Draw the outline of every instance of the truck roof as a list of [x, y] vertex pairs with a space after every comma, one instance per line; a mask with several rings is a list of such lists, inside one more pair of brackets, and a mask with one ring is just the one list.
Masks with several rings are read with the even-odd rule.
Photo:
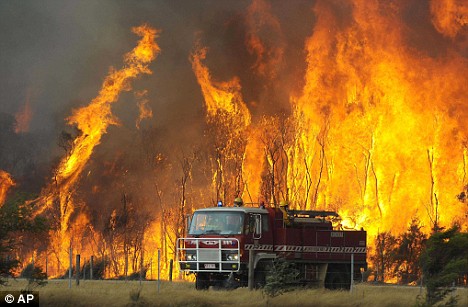
[[216, 211], [224, 211], [249, 213], [264, 214], [268, 214], [267, 210], [263, 208], [247, 207], [209, 207], [207, 208], [197, 209], [196, 212]]

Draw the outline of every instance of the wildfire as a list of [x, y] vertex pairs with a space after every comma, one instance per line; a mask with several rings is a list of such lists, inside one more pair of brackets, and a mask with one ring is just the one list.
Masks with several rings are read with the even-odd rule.
[[203, 93], [207, 115], [207, 120], [215, 130], [214, 146], [216, 153], [216, 157], [213, 163], [213, 186], [216, 192], [215, 200], [220, 200], [229, 201], [234, 196], [243, 190], [243, 183], [240, 177], [242, 170], [242, 162], [244, 158], [244, 152], [246, 144], [246, 132], [251, 123], [251, 115], [242, 97], [239, 80], [236, 76], [232, 80], [225, 82], [217, 82], [213, 81], [208, 69], [202, 62], [206, 57], [207, 49], [198, 47], [193, 54], [191, 58], [193, 70]]
[[[418, 217], [427, 233], [436, 222], [446, 227], [456, 221], [466, 228], [466, 196], [468, 192], [468, 103], [466, 42], [468, 7], [466, 1], [452, 0], [430, 1], [426, 8], [432, 33], [444, 43], [443, 47], [433, 50], [415, 37], [412, 21], [407, 20], [404, 1], [349, 0], [345, 1], [318, 0], [313, 2], [313, 23], [303, 44], [303, 67], [287, 67], [293, 59], [288, 58], [288, 39], [271, 5], [266, 0], [254, 0], [245, 12], [243, 46], [249, 59], [246, 69], [255, 85], [245, 84], [242, 76], [233, 76], [229, 81], [218, 81], [207, 65], [208, 49], [198, 41], [190, 58], [192, 69], [203, 96], [207, 128], [203, 139], [209, 139], [205, 162], [212, 167], [209, 171], [196, 169], [212, 177], [212, 187], [201, 187], [200, 202], [184, 205], [194, 199], [183, 197], [183, 208], [193, 208], [219, 200], [229, 202], [238, 195], [251, 202], [259, 200], [277, 203], [284, 199], [295, 209], [335, 210], [342, 216], [341, 226], [347, 229], [366, 228], [370, 241], [381, 231], [404, 232], [414, 216]], [[76, 191], [82, 173], [109, 126], [119, 124], [111, 109], [121, 92], [129, 90], [129, 82], [142, 74], [150, 74], [149, 65], [161, 51], [155, 41], [158, 32], [146, 25], [133, 29], [142, 38], [134, 49], [126, 55], [123, 69], [112, 70], [105, 80], [99, 93], [88, 105], [74, 111], [67, 121], [80, 130], [68, 154], [60, 162], [53, 181], [41, 192], [37, 214], [57, 207], [60, 226], [50, 239], [59, 267], [65, 267], [68, 257], [65, 251], [74, 234], [88, 234], [94, 245], [72, 241], [75, 249], [86, 251], [87, 255], [115, 256], [106, 277], [120, 275], [124, 266], [128, 269], [130, 249], [134, 248], [133, 272], [137, 261], [152, 259], [155, 267], [159, 247], [165, 260], [169, 259], [184, 218], [176, 206], [163, 207], [164, 199], [158, 194], [162, 216], [151, 220], [133, 247], [128, 247], [127, 228], [126, 212], [114, 210], [109, 222], [115, 246], [106, 245], [105, 234], [94, 230], [86, 213], [74, 211], [80, 204]], [[145, 90], [136, 94], [139, 111], [136, 127], [153, 116]], [[0, 171], [0, 204], [4, 201], [6, 192], [14, 183], [6, 172]], [[283, 111], [274, 104], [279, 91], [288, 92]], [[17, 118], [20, 127], [29, 120], [28, 102]], [[160, 153], [151, 156], [160, 166], [171, 159]], [[287, 70], [297, 70], [303, 80], [288, 80]], [[183, 180], [184, 193], [191, 193], [202, 185], [201, 181], [186, 189], [188, 182]], [[258, 91], [250, 102], [243, 91], [248, 86], [249, 92]], [[96, 195], [103, 188], [97, 185], [92, 188]], [[195, 181], [190, 163], [189, 180]], [[123, 249], [117, 245], [125, 241]]]
[[225, 82], [214, 82], [207, 67], [201, 62], [206, 58], [207, 48], [198, 47], [192, 56], [192, 66], [203, 94], [208, 117], [214, 119], [218, 113], [225, 113], [227, 117], [236, 119], [234, 124], [238, 124], [241, 128], [249, 126], [251, 121], [251, 115], [245, 103], [242, 98], [241, 89], [238, 78], [233, 78], [232, 80]]
[[[118, 124], [118, 120], [112, 114], [111, 107], [118, 99], [120, 92], [130, 90], [129, 82], [142, 74], [152, 74], [148, 66], [156, 57], [160, 50], [155, 41], [158, 31], [146, 25], [133, 28], [133, 32], [142, 37], [135, 48], [124, 57], [124, 67], [119, 70], [114, 70], [107, 76], [97, 97], [92, 100], [88, 106], [75, 110], [68, 120], [69, 125], [76, 125], [81, 134], [74, 140], [70, 153], [62, 159], [58, 167], [54, 181], [43, 192], [41, 205], [35, 214], [40, 214], [45, 210], [52, 207], [57, 200], [59, 204], [60, 228], [58, 232], [52, 235], [52, 245], [56, 245], [60, 261], [66, 263], [67, 256], [64, 247], [71, 243], [69, 229], [70, 221], [75, 205], [74, 195], [76, 184], [94, 149], [100, 142], [102, 135], [106, 133], [108, 126]], [[72, 228], [77, 231], [76, 222]]]
[[442, 0], [438, 1], [431, 1], [430, 6], [433, 17], [433, 21], [434, 25], [438, 31], [448, 37], [455, 38], [462, 29], [468, 25], [468, 6], [466, 1], [456, 0]]
[[[371, 237], [380, 231], [404, 231], [412, 217], [419, 216], [428, 231], [436, 221], [446, 225], [456, 220], [467, 226], [462, 213], [464, 205], [455, 197], [467, 183], [466, 124], [456, 112], [466, 113], [464, 100], [467, 94], [466, 79], [468, 72], [467, 59], [449, 51], [446, 56], [434, 57], [416, 52], [408, 43], [405, 37], [406, 26], [396, 23], [400, 8], [375, 1], [356, 0], [348, 3], [351, 14], [349, 23], [343, 24], [342, 17], [336, 13], [338, 4], [328, 1], [317, 1], [314, 11], [317, 18], [312, 34], [305, 42], [306, 64], [302, 93], [291, 96], [290, 104], [292, 112], [287, 121], [278, 126], [275, 117], [254, 120], [264, 124], [252, 126], [246, 132], [247, 145], [242, 149], [245, 153], [242, 170], [245, 181], [255, 193], [264, 191], [266, 177], [275, 177], [268, 189], [273, 200], [287, 199], [294, 207], [313, 209], [333, 209], [342, 213], [344, 226], [350, 228], [366, 227]], [[261, 25], [277, 33], [281, 32], [265, 1], [254, 1], [247, 12], [248, 28], [246, 47], [255, 58], [254, 69], [259, 73], [268, 75], [272, 81], [277, 72], [270, 67], [281, 65], [283, 48], [276, 46], [269, 49], [256, 33]], [[200, 62], [206, 58], [206, 49], [198, 49], [191, 63], [204, 95], [208, 118], [223, 109], [227, 118], [249, 113], [244, 104], [238, 105], [240, 87], [239, 80], [213, 86], [209, 72]], [[452, 38], [462, 31], [466, 23], [466, 5], [456, 1], [431, 1], [431, 9], [435, 28]], [[279, 62], [268, 66], [266, 52], [271, 52]], [[280, 139], [281, 129], [288, 130], [292, 136]], [[252, 16], [262, 16], [255, 23]], [[274, 132], [265, 134], [270, 129]]]
[[0, 170], [0, 207], [3, 205], [6, 198], [7, 193], [10, 188], [16, 184], [8, 173], [2, 170]]
[[[353, 1], [354, 22], [343, 28], [338, 27], [338, 17], [333, 14], [333, 5], [325, 1], [319, 1], [316, 6], [317, 23], [311, 36], [306, 42], [307, 60], [306, 80], [302, 96], [292, 100], [295, 117], [300, 128], [296, 140], [296, 158], [303, 159], [316, 175], [314, 182], [316, 198], [298, 200], [306, 202], [309, 208], [334, 206], [345, 216], [350, 216], [357, 226], [364, 226], [373, 236], [379, 230], [403, 231], [412, 216], [421, 216], [426, 225], [431, 226], [435, 206], [443, 207], [443, 211], [439, 211], [442, 222], [448, 224], [457, 219], [462, 205], [454, 197], [465, 183], [467, 167], [465, 162], [463, 143], [454, 141], [466, 139], [466, 131], [457, 130], [456, 120], [446, 112], [451, 103], [459, 104], [466, 90], [467, 61], [459, 57], [447, 58], [437, 60], [414, 53], [403, 41], [402, 27], [395, 25], [395, 15], [399, 12], [388, 7], [384, 15], [378, 3], [371, 1]], [[301, 180], [303, 186], [306, 175], [302, 170], [303, 175], [295, 178]], [[464, 61], [464, 65], [455, 67], [460, 61]], [[444, 97], [451, 97], [449, 105]], [[341, 29], [334, 33], [329, 29]]]

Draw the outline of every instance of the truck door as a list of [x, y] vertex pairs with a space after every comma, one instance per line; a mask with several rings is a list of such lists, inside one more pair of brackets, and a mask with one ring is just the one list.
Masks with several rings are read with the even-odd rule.
[[248, 218], [246, 220], [245, 231], [247, 244], [254, 244], [256, 250], [272, 250], [272, 234], [270, 222], [267, 214], [248, 214]]

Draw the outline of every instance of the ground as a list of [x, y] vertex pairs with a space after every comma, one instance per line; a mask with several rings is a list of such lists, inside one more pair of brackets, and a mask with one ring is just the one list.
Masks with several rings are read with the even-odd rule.
[[[195, 291], [193, 283], [185, 282], [161, 282], [158, 293], [158, 281], [145, 281], [141, 283], [137, 281], [81, 281], [79, 286], [73, 281], [70, 290], [68, 280], [49, 280], [48, 284], [43, 287], [36, 288], [40, 296], [40, 306], [179, 306], [316, 306], [361, 306], [415, 306], [419, 296], [424, 295], [424, 290], [419, 287], [385, 285], [387, 286], [380, 286], [365, 284], [356, 285], [353, 292], [343, 291], [333, 291], [322, 289], [308, 289], [298, 290], [273, 298], [266, 297], [261, 290], [251, 291], [245, 288], [228, 291], [219, 291], [211, 289], [207, 291]], [[0, 287], [0, 292], [26, 289], [26, 280], [10, 279], [8, 287]], [[459, 306], [468, 306], [468, 288], [459, 288], [455, 293], [459, 298]]]

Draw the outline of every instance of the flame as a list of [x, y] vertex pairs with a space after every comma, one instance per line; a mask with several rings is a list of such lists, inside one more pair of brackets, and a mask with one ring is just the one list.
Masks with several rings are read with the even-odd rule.
[[[117, 120], [112, 114], [111, 109], [111, 105], [116, 102], [121, 91], [130, 89], [128, 82], [143, 73], [151, 74], [148, 65], [156, 56], [159, 52], [159, 47], [154, 41], [157, 31], [145, 25], [133, 29], [134, 32], [142, 37], [136, 48], [125, 56], [125, 67], [116, 71], [112, 70], [105, 80], [98, 96], [92, 100], [88, 106], [75, 110], [68, 120], [69, 125], [76, 125], [81, 133], [73, 142], [73, 147], [70, 153], [60, 162], [55, 180], [57, 185], [60, 186], [60, 201], [64, 223], [68, 225], [68, 219], [72, 210], [66, 206], [72, 203], [69, 198], [73, 190], [75, 184], [90, 158], [94, 148], [99, 144], [103, 134], [105, 134], [108, 126], [118, 124]], [[51, 204], [49, 200], [48, 207]]]
[[[130, 81], [142, 74], [152, 74], [148, 66], [156, 57], [160, 50], [159, 46], [154, 41], [158, 31], [146, 25], [133, 28], [133, 32], [142, 37], [135, 48], [124, 57], [124, 67], [119, 70], [112, 70], [106, 78], [98, 95], [92, 100], [88, 106], [75, 110], [68, 120], [69, 125], [76, 125], [81, 134], [73, 141], [73, 146], [70, 153], [60, 161], [54, 180], [42, 193], [39, 210], [35, 214], [40, 214], [45, 210], [53, 207], [55, 202], [58, 202], [59, 208], [60, 226], [57, 232], [51, 232], [51, 246], [56, 252], [59, 263], [67, 263], [68, 244], [72, 244], [76, 233], [83, 233], [85, 227], [90, 224], [85, 214], [80, 212], [70, 229], [70, 219], [77, 204], [74, 195], [77, 183], [94, 149], [100, 142], [102, 135], [106, 133], [108, 126], [118, 124], [118, 120], [113, 115], [111, 111], [112, 104], [117, 101], [121, 92], [130, 90]], [[80, 248], [82, 246], [73, 246]]]
[[247, 130], [251, 123], [251, 114], [241, 95], [241, 90], [239, 79], [235, 77], [229, 81], [225, 82], [214, 82], [208, 69], [202, 62], [206, 58], [207, 48], [197, 47], [191, 57], [192, 67], [203, 94], [206, 110], [207, 120], [214, 131], [214, 144], [215, 156], [213, 163], [213, 175], [212, 179], [213, 189], [216, 193], [215, 200], [229, 201], [240, 194], [245, 189], [245, 184], [241, 175], [246, 143]]
[[345, 27], [340, 26], [338, 18], [333, 13], [333, 5], [326, 1], [318, 1], [315, 10], [318, 19], [312, 35], [306, 42], [307, 66], [303, 91], [301, 95], [292, 99], [295, 120], [299, 129], [296, 138], [294, 159], [305, 163], [292, 173], [300, 175], [289, 179], [302, 190], [298, 195], [305, 195], [306, 180], [305, 165], [313, 170], [312, 187], [314, 193], [295, 199], [310, 208], [335, 207], [345, 219], [348, 227], [365, 227], [371, 236], [382, 230], [403, 231], [412, 216], [420, 216], [425, 225], [430, 226], [434, 218], [434, 208], [438, 205], [441, 222], [446, 225], [456, 220], [466, 223], [459, 215], [461, 204], [454, 197], [466, 183], [466, 166], [463, 145], [455, 140], [466, 140], [466, 131], [458, 130], [457, 120], [450, 116], [445, 97], [451, 97], [457, 107], [466, 91], [467, 60], [460, 58], [433, 59], [412, 53], [405, 45], [402, 36], [403, 29], [394, 23], [395, 8], [389, 7], [385, 15], [376, 1], [353, 1], [353, 22]]
[[148, 99], [146, 98], [147, 92], [146, 90], [135, 93], [135, 95], [139, 100], [137, 103], [139, 110], [139, 117], [136, 122], [136, 128], [139, 129], [140, 127], [141, 121], [145, 119], [152, 118], [153, 114], [152, 110], [148, 104]]
[[430, 3], [430, 8], [433, 18], [433, 23], [437, 30], [444, 35], [454, 39], [462, 29], [468, 25], [468, 5], [466, 1], [460, 0], [432, 0]]
[[[371, 1], [357, 0], [345, 3], [351, 14], [346, 22], [337, 12], [337, 2], [317, 1], [313, 10], [317, 19], [311, 35], [305, 42], [306, 66], [302, 91], [290, 98], [292, 114], [284, 124], [278, 125], [273, 118], [264, 120], [262, 125], [249, 126], [245, 132], [246, 146], [237, 148], [244, 151], [242, 171], [248, 189], [256, 193], [264, 193], [269, 179], [263, 174], [272, 174], [276, 177], [272, 196], [274, 200], [286, 199], [295, 207], [311, 209], [336, 209], [343, 217], [343, 226], [349, 228], [366, 228], [372, 237], [380, 231], [403, 232], [413, 216], [418, 216], [428, 232], [435, 222], [445, 225], [458, 221], [467, 227], [466, 221], [460, 213], [464, 206], [456, 197], [467, 183], [467, 127], [463, 115], [468, 113], [463, 99], [467, 94], [466, 79], [468, 64], [466, 59], [458, 55], [456, 49], [448, 51], [446, 56], [433, 57], [416, 51], [407, 43], [404, 24], [396, 23], [402, 10], [396, 5]], [[206, 58], [206, 49], [198, 48], [193, 57], [192, 66], [204, 96], [208, 121], [220, 112], [232, 118], [246, 113], [244, 106], [233, 103], [240, 97], [240, 84], [238, 79], [225, 84], [214, 84], [207, 68], [200, 62]], [[268, 27], [274, 32], [281, 32], [265, 1], [254, 1], [247, 11], [247, 48], [255, 59], [254, 69], [259, 73], [268, 74], [274, 80], [275, 70], [268, 71], [265, 60], [268, 46], [259, 40], [259, 27]], [[438, 30], [452, 37], [465, 29], [465, 6], [461, 2], [447, 1], [437, 4], [433, 1], [430, 9], [439, 23]], [[277, 137], [286, 125], [293, 135], [279, 142]], [[276, 145], [278, 153], [268, 153]]]
[[5, 199], [6, 201], [6, 196], [8, 191], [11, 187], [15, 186], [15, 183], [11, 177], [10, 174], [2, 170], [0, 170], [0, 207], [3, 206]]
[[248, 137], [246, 146], [245, 151], [245, 159], [242, 165], [242, 170], [243, 176], [245, 183], [245, 190], [243, 194], [248, 196], [248, 202], [260, 202], [262, 174], [263, 169], [264, 157], [264, 152], [265, 151], [261, 150], [262, 146], [261, 138], [260, 129], [256, 128], [251, 130], [251, 132]]
[[[394, 2], [359, 0], [338, 1], [318, 0], [314, 2], [314, 24], [304, 45], [303, 82], [299, 91], [290, 93], [289, 111], [284, 114], [255, 114], [248, 106], [271, 106], [268, 101], [279, 88], [288, 88], [282, 73], [289, 60], [285, 55], [286, 39], [270, 5], [265, 0], [253, 0], [245, 15], [246, 29], [245, 46], [251, 58], [251, 70], [258, 82], [267, 84], [260, 88], [259, 101], [244, 101], [240, 77], [234, 76], [231, 80], [220, 82], [211, 73], [206, 62], [208, 49], [197, 43], [190, 57], [192, 68], [203, 95], [209, 132], [208, 136], [213, 138], [211, 163], [213, 184], [217, 200], [229, 200], [238, 195], [253, 201], [259, 200], [274, 201], [287, 200], [294, 208], [336, 210], [342, 216], [341, 226], [346, 229], [366, 228], [370, 242], [379, 232], [388, 231], [398, 235], [406, 230], [412, 218], [417, 216], [428, 233], [435, 222], [444, 227], [458, 221], [467, 228], [465, 194], [459, 193], [468, 187], [468, 128], [467, 89], [468, 62], [463, 50], [467, 21], [467, 7], [464, 1], [451, 0], [431, 1], [427, 8], [432, 17], [433, 32], [444, 39], [444, 50], [435, 52], [416, 48], [408, 38], [409, 25], [403, 22], [404, 1]], [[69, 256], [63, 247], [70, 242], [85, 255], [100, 254], [106, 256], [113, 254], [112, 270], [106, 272], [107, 277], [123, 274], [123, 248], [106, 246], [101, 234], [94, 231], [85, 211], [72, 214], [80, 204], [75, 192], [76, 185], [94, 149], [109, 126], [119, 123], [110, 110], [122, 90], [128, 90], [129, 81], [141, 74], [150, 73], [148, 66], [158, 53], [160, 48], [153, 42], [157, 32], [146, 25], [133, 30], [143, 37], [136, 48], [126, 56], [124, 68], [110, 73], [97, 97], [87, 106], [74, 111], [68, 122], [77, 126], [81, 133], [75, 140], [71, 152], [60, 162], [55, 179], [43, 193], [41, 212], [58, 204], [60, 220], [59, 231], [51, 233], [51, 249], [59, 264], [65, 267]], [[144, 233], [143, 246], [145, 263], [152, 259], [154, 269], [159, 248], [163, 254], [163, 275], [168, 275], [167, 260], [174, 258], [175, 234], [180, 226], [173, 215], [178, 214], [178, 208], [165, 208], [159, 218], [151, 222]], [[140, 115], [136, 123], [137, 129], [143, 119], [152, 117], [143, 92], [138, 94]], [[84, 234], [93, 237], [93, 244], [85, 244], [76, 239]], [[109, 224], [116, 223], [118, 212], [114, 211]], [[205, 200], [212, 195], [202, 193]]]
[[203, 64], [203, 60], [206, 58], [207, 48], [198, 47], [192, 55], [192, 67], [203, 94], [208, 117], [213, 119], [220, 113], [224, 113], [235, 120], [234, 124], [237, 124], [241, 127], [246, 127], [250, 125], [251, 119], [250, 113], [242, 98], [241, 89], [238, 78], [233, 78], [232, 80], [225, 82], [214, 82], [207, 67]]

